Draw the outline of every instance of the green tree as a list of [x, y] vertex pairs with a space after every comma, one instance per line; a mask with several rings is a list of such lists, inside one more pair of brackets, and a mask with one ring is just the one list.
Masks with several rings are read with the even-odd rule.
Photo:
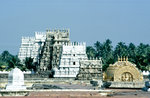
[[149, 62], [150, 62], [148, 59], [149, 59], [148, 54], [149, 56], [150, 47], [147, 43], [146, 45], [142, 43], [140, 43], [140, 44], [137, 48], [136, 56], [135, 61], [135, 63], [139, 69], [143, 70], [147, 70], [147, 66], [149, 66]]
[[132, 61], [130, 62], [136, 63], [135, 58], [136, 60], [136, 56], [137, 48], [133, 43], [130, 43], [128, 47], [128, 53], [129, 61]]
[[95, 57], [100, 58], [98, 57], [102, 57], [103, 49], [103, 45], [98, 41], [94, 44], [95, 52], [96, 50], [95, 55]]
[[114, 63], [113, 51], [112, 47], [113, 48], [112, 44], [112, 40], [111, 42], [108, 38], [101, 46], [102, 46], [101, 51], [102, 49], [101, 54], [101, 55], [103, 59], [103, 70], [104, 72], [107, 68], [108, 67], [110, 66], [108, 65]]
[[1, 55], [1, 60], [5, 62], [7, 62], [14, 56], [12, 55], [11, 55], [6, 49]]
[[150, 70], [150, 46], [149, 44], [145, 44], [141, 43], [137, 46], [136, 46], [132, 43], [131, 43], [128, 45], [127, 46], [124, 42], [120, 42], [115, 46], [114, 51], [112, 45], [111, 46], [112, 42], [108, 39], [104, 42], [102, 43], [101, 44], [98, 40], [95, 44], [94, 42], [94, 47], [90, 46], [87, 47], [87, 52], [86, 50], [88, 57], [88, 58], [93, 57], [97, 58], [102, 57], [103, 63], [103, 71], [105, 71], [109, 65], [109, 64], [113, 64], [118, 58], [118, 56], [121, 57], [128, 57], [130, 61], [137, 65], [137, 69], [138, 68], [142, 70]]
[[11, 58], [12, 60], [13, 55], [11, 55], [6, 49], [5, 52], [4, 50], [0, 56], [0, 70], [6, 70], [7, 67], [8, 69], [8, 62]]
[[111, 44], [113, 43], [108, 39], [107, 38], [106, 42], [103, 43], [102, 47], [101, 51], [102, 49], [102, 53], [101, 53], [103, 57], [103, 58], [108, 59], [106, 58], [111, 58], [113, 56], [112, 52], [113, 54], [113, 49], [112, 51], [113, 46]]
[[129, 55], [128, 52], [128, 46], [123, 42], [119, 42], [115, 48], [114, 53], [115, 58], [117, 58], [119, 56], [120, 57], [124, 57]]
[[104, 42], [102, 43], [101, 44], [98, 40], [94, 45], [94, 47], [96, 52], [94, 53], [96, 53], [95, 56], [95, 57], [99, 58], [102, 57], [103, 63], [103, 71], [105, 71], [111, 62], [112, 64], [113, 62], [113, 49], [112, 51], [113, 46], [111, 45], [112, 43], [112, 41], [108, 39]]
[[91, 46], [87, 46], [86, 49], [86, 51], [88, 58], [94, 58], [96, 53], [95, 49]]
[[146, 55], [147, 53], [146, 58], [146, 64], [147, 62], [146, 70], [150, 71], [150, 45], [147, 49], [147, 51]]
[[33, 62], [33, 58], [29, 57], [26, 57], [25, 60], [25, 62], [24, 62], [27, 69], [32, 70], [36, 71], [34, 70], [36, 70], [36, 66]]
[[8, 61], [8, 65], [7, 70], [10, 70], [16, 67], [17, 67], [21, 69], [23, 65], [21, 64], [19, 58], [16, 56], [14, 56]]

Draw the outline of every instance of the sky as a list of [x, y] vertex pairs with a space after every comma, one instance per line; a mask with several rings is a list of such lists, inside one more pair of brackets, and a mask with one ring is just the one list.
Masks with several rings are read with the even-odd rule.
[[12, 54], [17, 55], [19, 51], [19, 48], [21, 44], [21, 36], [34, 36], [34, 32], [38, 31], [39, 32], [45, 32], [47, 28], [51, 29], [55, 29], [55, 28], [59, 29], [68, 28], [70, 29], [70, 39], [73, 43], [74, 41], [79, 42], [86, 42], [89, 47], [89, 45], [93, 46], [96, 41], [100, 41], [102, 43], [107, 39], [111, 40], [114, 47], [119, 42], [125, 42], [126, 44], [133, 43], [136, 45], [139, 45], [139, 43], [150, 44], [150, 0], [0, 0], [0, 52], [1, 54], [4, 50], [8, 50]]

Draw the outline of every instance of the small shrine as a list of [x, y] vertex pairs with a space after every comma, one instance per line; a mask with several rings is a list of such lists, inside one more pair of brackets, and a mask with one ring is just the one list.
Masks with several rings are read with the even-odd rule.
[[111, 63], [110, 65], [107, 69], [106, 74], [105, 72], [103, 79], [104, 77], [104, 81], [108, 81], [119, 82], [143, 82], [143, 76], [141, 71], [137, 68], [136, 69], [136, 65], [128, 61], [128, 58], [123, 57], [125, 58], [120, 57], [122, 58], [118, 58], [118, 61], [114, 64], [112, 65]]
[[26, 90], [26, 86], [24, 84], [24, 75], [22, 71], [18, 68], [13, 68], [15, 69], [11, 70], [8, 76], [8, 84], [6, 86], [6, 90], [11, 91], [15, 91]]

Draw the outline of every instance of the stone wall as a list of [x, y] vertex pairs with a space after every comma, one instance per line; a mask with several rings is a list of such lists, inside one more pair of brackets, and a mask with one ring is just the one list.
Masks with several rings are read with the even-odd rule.
[[113, 88], [143, 88], [145, 84], [145, 82], [115, 82], [109, 81], [111, 82], [107, 82], [103, 83], [108, 86], [106, 87]]
[[[48, 78], [49, 78], [49, 75], [48, 74], [42, 75], [44, 74], [24, 74], [24, 78], [25, 80], [29, 80], [32, 79], [30, 80], [35, 79]], [[0, 74], [0, 80], [7, 80], [8, 78], [8, 74]]]

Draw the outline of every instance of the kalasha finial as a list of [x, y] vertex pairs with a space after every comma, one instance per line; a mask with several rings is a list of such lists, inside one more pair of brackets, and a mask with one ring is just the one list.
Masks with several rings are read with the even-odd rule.
[[122, 56], [120, 60], [122, 61]]
[[96, 59], [97, 60], [98, 60], [97, 56]]
[[124, 56], [123, 61], [125, 61], [126, 60]]
[[47, 27], [46, 32], [48, 32], [48, 28]]
[[126, 61], [128, 61], [128, 57], [126, 57]]
[[118, 61], [120, 61], [120, 57], [118, 55]]

